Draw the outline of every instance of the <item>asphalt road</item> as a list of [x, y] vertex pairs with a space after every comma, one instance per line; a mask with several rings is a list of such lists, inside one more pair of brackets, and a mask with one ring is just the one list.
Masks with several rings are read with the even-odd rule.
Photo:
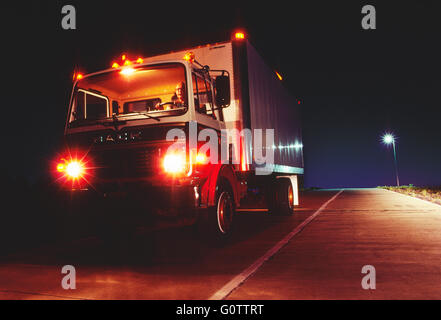
[[[191, 228], [166, 230], [138, 234], [132, 239], [116, 246], [107, 244], [94, 237], [76, 240], [67, 244], [53, 244], [29, 251], [7, 256], [0, 261], [0, 299], [251, 299], [441, 299], [441, 206], [381, 189], [344, 189], [307, 192], [301, 195], [301, 205], [292, 217], [273, 216], [261, 211], [240, 213], [235, 234], [224, 247], [213, 248], [194, 237]], [[64, 275], [60, 272], [64, 265], [74, 265], [76, 272], [76, 290], [64, 290], [60, 284]], [[366, 274], [361, 272], [364, 265], [375, 267], [376, 283], [375, 289], [363, 289], [361, 283]]]

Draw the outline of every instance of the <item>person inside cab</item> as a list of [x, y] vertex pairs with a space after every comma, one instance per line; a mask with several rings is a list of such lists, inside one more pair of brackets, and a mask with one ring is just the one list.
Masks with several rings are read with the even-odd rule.
[[176, 108], [181, 108], [186, 106], [186, 96], [185, 83], [181, 82], [176, 85], [175, 92], [171, 99], [171, 102], [162, 103], [158, 103], [155, 108], [157, 109], [155, 110], [168, 110]]
[[175, 107], [184, 107], [185, 105], [185, 86], [184, 82], [179, 82], [176, 87], [174, 96], [172, 97], [172, 101]]

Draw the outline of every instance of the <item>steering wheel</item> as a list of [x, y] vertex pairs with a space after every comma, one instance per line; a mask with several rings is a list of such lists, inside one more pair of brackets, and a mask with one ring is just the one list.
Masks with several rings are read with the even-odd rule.
[[174, 105], [174, 102], [162, 102], [164, 103], [160, 103], [159, 106], [170, 105]]
[[162, 108], [166, 105], [174, 105], [174, 103], [172, 102], [164, 102], [159, 104], [158, 104], [156, 109], [160, 110], [165, 108]]

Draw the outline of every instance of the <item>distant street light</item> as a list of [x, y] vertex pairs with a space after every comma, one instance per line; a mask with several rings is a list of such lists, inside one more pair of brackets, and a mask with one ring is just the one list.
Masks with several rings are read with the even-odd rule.
[[399, 180], [397, 164], [396, 150], [395, 145], [395, 139], [394, 135], [390, 133], [387, 133], [383, 135], [382, 139], [384, 144], [388, 145], [392, 144], [393, 148], [394, 158], [395, 169], [396, 177], [396, 181], [398, 187], [400, 185]]

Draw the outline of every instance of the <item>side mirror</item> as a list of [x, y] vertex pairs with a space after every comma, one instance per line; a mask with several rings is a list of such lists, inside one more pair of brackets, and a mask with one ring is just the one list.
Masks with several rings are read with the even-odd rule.
[[225, 75], [220, 75], [215, 78], [215, 94], [216, 106], [220, 108], [224, 108], [229, 106], [231, 97], [230, 94], [230, 81], [229, 76]]

